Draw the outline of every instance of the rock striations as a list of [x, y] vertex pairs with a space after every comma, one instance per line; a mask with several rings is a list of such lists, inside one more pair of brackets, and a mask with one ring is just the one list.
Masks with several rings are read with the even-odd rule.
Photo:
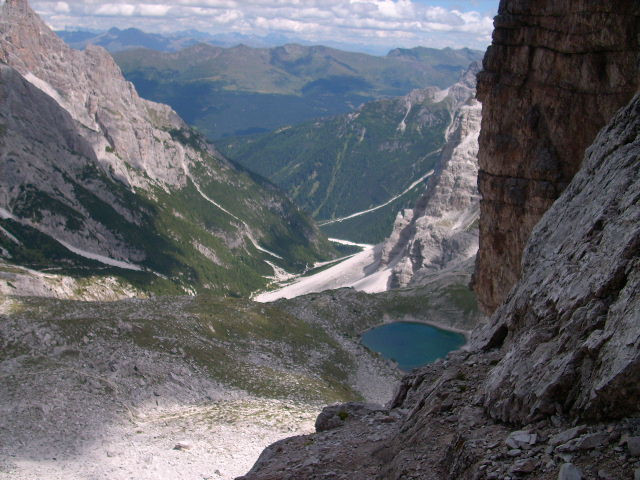
[[640, 406], [640, 245], [640, 96], [636, 96], [629, 106], [618, 113], [588, 150], [582, 168], [559, 200], [547, 212], [533, 231], [524, 253], [522, 278], [494, 316], [485, 336], [484, 348], [494, 348], [504, 343], [505, 357], [491, 373], [485, 385], [484, 404], [492, 416], [508, 422], [526, 423], [557, 413], [591, 419], [619, 417], [637, 414]]
[[487, 313], [494, 312], [519, 277], [522, 251], [533, 227], [567, 185], [580, 166], [584, 152], [615, 111], [627, 103], [638, 88], [638, 36], [640, 32], [640, 6], [633, 0], [606, 2], [590, 0], [562, 1], [502, 0], [496, 19], [492, 45], [485, 56], [483, 70], [478, 79], [478, 99], [484, 104], [480, 146], [478, 183], [481, 195], [480, 249], [477, 261], [474, 286], [481, 306]]
[[[640, 163], [640, 94], [616, 113], [613, 104], [635, 92], [629, 75], [637, 59], [620, 47], [635, 46], [634, 19], [636, 3], [555, 2], [532, 2], [502, 1], [495, 38], [511, 45], [532, 45], [531, 56], [522, 56], [522, 62], [537, 66], [530, 75], [501, 75], [502, 80], [542, 88], [488, 87], [491, 71], [506, 71], [514, 60], [511, 47], [494, 47], [487, 57], [483, 91], [483, 124], [489, 129], [481, 134], [480, 156], [486, 160], [497, 144], [502, 145], [512, 162], [513, 179], [525, 179], [525, 171], [556, 172], [554, 179], [524, 181], [522, 191], [515, 180], [502, 186], [526, 207], [503, 218], [512, 222], [511, 233], [525, 231], [534, 211], [540, 218], [525, 247], [518, 281], [489, 321], [474, 332], [467, 348], [405, 376], [393, 401], [385, 408], [349, 404], [328, 407], [318, 420], [315, 434], [282, 440], [267, 449], [244, 479], [378, 479], [465, 480], [530, 478], [540, 480], [596, 478], [627, 479], [640, 477]], [[545, 88], [542, 79], [561, 75], [573, 60], [584, 67], [573, 72], [596, 83], [582, 83], [582, 94], [572, 83]], [[558, 127], [560, 115], [600, 105], [593, 117], [607, 125], [596, 134], [594, 125], [579, 116]], [[480, 254], [489, 244], [497, 251], [508, 246], [485, 235], [480, 242]], [[553, 196], [540, 196], [540, 185], [559, 196], [549, 209]], [[599, 96], [596, 80], [611, 83]], [[517, 128], [549, 128], [529, 131], [528, 135], [516, 135]], [[505, 127], [504, 137], [495, 127], [497, 121]], [[484, 296], [486, 308], [497, 298]], [[488, 274], [479, 270], [476, 285]], [[567, 25], [573, 25], [575, 35], [569, 35]], [[537, 98], [539, 107], [532, 107], [531, 98]], [[507, 17], [513, 22], [505, 33]], [[527, 20], [513, 15], [527, 13]], [[554, 56], [556, 61], [541, 69]]]
[[452, 269], [465, 269], [465, 264], [476, 255], [478, 244], [477, 220], [479, 211], [477, 185], [477, 165], [478, 135], [480, 130], [481, 106], [475, 99], [475, 76], [480, 66], [473, 65], [460, 81], [448, 89], [448, 98], [452, 101], [453, 117], [446, 134], [446, 139], [436, 171], [428, 180], [425, 193], [419, 198], [414, 208], [402, 211], [397, 216], [392, 233], [382, 246], [381, 261], [382, 266], [393, 265], [393, 272], [388, 285], [393, 288], [422, 284], [428, 276]]
[[[193, 131], [169, 107], [141, 99], [105, 49], [93, 46], [82, 52], [70, 49], [43, 23], [24, 0], [8, 0], [0, 6], [0, 222], [0, 257], [7, 261], [39, 270], [60, 267], [72, 275], [113, 275], [143, 291], [184, 293], [209, 289], [222, 293], [247, 294], [265, 285], [274, 270], [270, 263], [289, 270], [301, 269], [333, 249], [320, 236], [315, 226], [269, 183], [234, 167]], [[2, 267], [0, 276], [6, 283], [0, 290], [21, 293], [6, 276], [7, 268]]]

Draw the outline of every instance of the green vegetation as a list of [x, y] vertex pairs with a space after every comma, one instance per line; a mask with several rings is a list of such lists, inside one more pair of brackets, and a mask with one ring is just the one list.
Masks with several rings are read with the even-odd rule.
[[317, 118], [349, 112], [362, 103], [389, 96], [403, 95], [414, 89], [429, 86], [446, 87], [454, 83], [471, 62], [480, 60], [482, 52], [467, 50], [415, 48], [394, 50], [384, 57], [342, 51], [320, 46], [309, 47], [292, 45], [268, 49], [251, 48], [244, 46], [225, 48], [199, 44], [174, 53], [166, 53], [143, 49], [129, 50], [113, 54], [128, 80], [132, 81], [142, 97], [171, 105], [187, 122], [200, 128], [210, 140], [230, 135], [242, 135], [270, 131], [289, 124], [295, 124]]
[[[451, 120], [450, 99], [434, 102], [428, 94], [376, 101], [366, 104], [355, 113], [281, 129], [273, 133], [220, 140], [215, 144], [223, 153], [246, 167], [268, 178], [286, 191], [293, 201], [319, 221], [337, 219], [381, 205], [401, 193], [435, 166], [445, 141], [445, 131]], [[381, 241], [389, 235], [397, 212], [404, 208], [412, 208], [424, 187], [422, 183], [383, 208], [359, 217], [321, 227], [328, 236], [370, 243]]]
[[478, 313], [478, 307], [476, 298], [474, 292], [467, 285], [451, 285], [445, 289], [445, 294], [451, 303], [459, 308], [466, 314]]
[[[163, 362], [187, 362], [193, 370], [223, 384], [261, 397], [324, 402], [363, 400], [353, 387], [353, 377], [357, 363], [367, 359], [355, 357], [350, 346], [358, 342], [363, 332], [382, 323], [396, 320], [433, 321], [445, 326], [468, 328], [477, 322], [477, 314], [464, 314], [459, 305], [450, 303], [441, 292], [449, 290], [462, 290], [469, 276], [462, 275], [457, 279], [438, 282], [416, 289], [405, 289], [373, 295], [347, 289], [318, 293], [268, 304], [255, 303], [248, 300], [204, 294], [193, 297], [179, 296], [162, 296], [143, 300], [133, 299], [111, 302], [83, 302], [42, 298], [10, 297], [6, 320], [18, 325], [28, 325], [29, 331], [52, 331], [54, 340], [65, 347], [64, 356], [76, 357], [87, 342], [96, 342], [96, 348], [116, 349], [135, 347], [161, 356]], [[30, 335], [16, 336], [0, 350], [0, 360], [31, 353], [22, 342], [30, 339]], [[39, 365], [47, 358], [32, 356], [32, 361]]]
[[[37, 322], [53, 328], [64, 340], [72, 354], [73, 344], [82, 344], [85, 338], [99, 338], [101, 342], [129, 342], [141, 348], [170, 356], [179, 356], [185, 359], [199, 371], [227, 386], [237, 388], [262, 397], [324, 402], [362, 400], [349, 384], [349, 374], [354, 368], [354, 357], [320, 326], [275, 306], [257, 304], [249, 301], [205, 295], [197, 297], [162, 297], [146, 300], [111, 302], [80, 302], [38, 298], [17, 298], [11, 315], [15, 317], [36, 318]], [[18, 341], [0, 353], [0, 359], [25, 352]], [[127, 331], [126, 339], [119, 333], [124, 327]]]
[[365, 243], [376, 243], [384, 241], [391, 234], [394, 221], [398, 213], [404, 209], [411, 209], [415, 207], [416, 202], [425, 189], [424, 185], [419, 185], [411, 191], [384, 207], [375, 211], [343, 221], [324, 225], [319, 228], [330, 238], [334, 238], [347, 239], [351, 241]]

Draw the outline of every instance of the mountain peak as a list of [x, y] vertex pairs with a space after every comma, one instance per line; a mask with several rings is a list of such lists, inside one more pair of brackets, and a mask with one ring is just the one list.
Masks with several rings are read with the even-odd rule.
[[8, 8], [15, 8], [28, 9], [30, 8], [27, 0], [5, 0], [7, 1], [3, 2], [7, 9]]
[[[14, 67], [24, 75], [30, 70], [30, 63], [43, 52], [53, 47], [57, 50], [64, 47], [55, 44], [59, 39], [48, 27], [31, 8], [27, 0], [6, 0], [0, 7], [0, 60]], [[9, 54], [13, 58], [8, 58]]]
[[[0, 210], [11, 213], [0, 215], [0, 236], [12, 242], [9, 251], [4, 240], [0, 246], [0, 257], [20, 262], [33, 259], [41, 269], [57, 263], [97, 268], [117, 269], [127, 286], [132, 271], [149, 278], [142, 283], [153, 291], [160, 281], [162, 291], [193, 292], [201, 287], [241, 296], [268, 283], [265, 275], [275, 270], [267, 263], [256, 268], [263, 257], [278, 259], [280, 268], [301, 269], [307, 263], [324, 258], [321, 251], [331, 251], [328, 243], [320, 238], [316, 228], [272, 187], [234, 168], [166, 106], [141, 99], [105, 49], [94, 45], [82, 51], [71, 49], [47, 27], [25, 0], [10, 0], [0, 6], [0, 121], [3, 131], [0, 149]], [[187, 218], [193, 210], [203, 214], [195, 223]], [[44, 246], [56, 254], [39, 254]], [[13, 230], [8, 238], [4, 228]], [[161, 204], [156, 192], [162, 191]], [[274, 254], [262, 244], [279, 252]], [[242, 248], [247, 254], [236, 254]], [[215, 225], [215, 232], [206, 229]]]
[[28, 17], [39, 19], [35, 13], [31, 8], [29, 4], [28, 0], [6, 0], [3, 2], [0, 1], [1, 8], [0, 12], [2, 15], [2, 17], [8, 17], [12, 18], [21, 17], [30, 18]]

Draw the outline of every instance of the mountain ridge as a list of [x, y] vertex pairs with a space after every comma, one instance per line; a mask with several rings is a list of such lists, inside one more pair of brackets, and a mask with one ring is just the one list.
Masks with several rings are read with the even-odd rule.
[[129, 80], [135, 83], [143, 97], [168, 103], [191, 124], [196, 126], [212, 140], [228, 135], [264, 132], [311, 119], [350, 112], [364, 102], [392, 95], [405, 95], [412, 89], [433, 86], [444, 88], [455, 82], [460, 73], [474, 60], [479, 60], [481, 53], [469, 50], [447, 50], [421, 49], [412, 54], [402, 51], [383, 57], [343, 51], [323, 46], [305, 46], [293, 44], [270, 48], [251, 48], [243, 45], [227, 48], [199, 44], [174, 53], [165, 53], [146, 50], [131, 50], [113, 55]]
[[[174, 52], [197, 43], [206, 43], [214, 46], [229, 47], [244, 45], [254, 48], [270, 48], [283, 46], [289, 44], [296, 44], [310, 47], [322, 45], [339, 50], [376, 56], [409, 54], [417, 57], [426, 50], [439, 50], [425, 47], [410, 47], [386, 49], [369, 45], [355, 44], [345, 44], [338, 42], [324, 41], [319, 43], [306, 41], [302, 39], [279, 34], [271, 34], [263, 36], [235, 33], [221, 33], [213, 34], [195, 30], [184, 30], [170, 33], [148, 32], [135, 27], [121, 28], [113, 27], [106, 31], [68, 27], [63, 30], [55, 30], [55, 33], [73, 48], [81, 50], [90, 45], [102, 46], [112, 53], [135, 48], [145, 48], [167, 52]], [[474, 49], [461, 47], [461, 51]], [[450, 46], [441, 50], [453, 50]]]

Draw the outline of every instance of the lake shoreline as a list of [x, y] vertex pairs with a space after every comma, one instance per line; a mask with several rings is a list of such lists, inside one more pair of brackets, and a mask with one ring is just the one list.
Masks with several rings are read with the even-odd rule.
[[380, 325], [365, 330], [360, 336], [359, 341], [367, 349], [380, 355], [397, 369], [405, 373], [424, 366], [446, 357], [450, 352], [459, 350], [467, 344], [468, 340], [467, 332], [460, 332], [450, 328], [441, 328], [433, 322], [398, 320], [396, 321], [385, 321]]
[[378, 325], [373, 326], [363, 331], [359, 334], [359, 338], [361, 341], [362, 336], [367, 332], [376, 328], [378, 328], [384, 325], [401, 322], [422, 324], [430, 326], [446, 331], [463, 335], [465, 338], [465, 345], [469, 341], [472, 330], [468, 330], [444, 324], [439, 322], [426, 320], [421, 320], [412, 318], [409, 320], [403, 319], [397, 320], [385, 321]]

